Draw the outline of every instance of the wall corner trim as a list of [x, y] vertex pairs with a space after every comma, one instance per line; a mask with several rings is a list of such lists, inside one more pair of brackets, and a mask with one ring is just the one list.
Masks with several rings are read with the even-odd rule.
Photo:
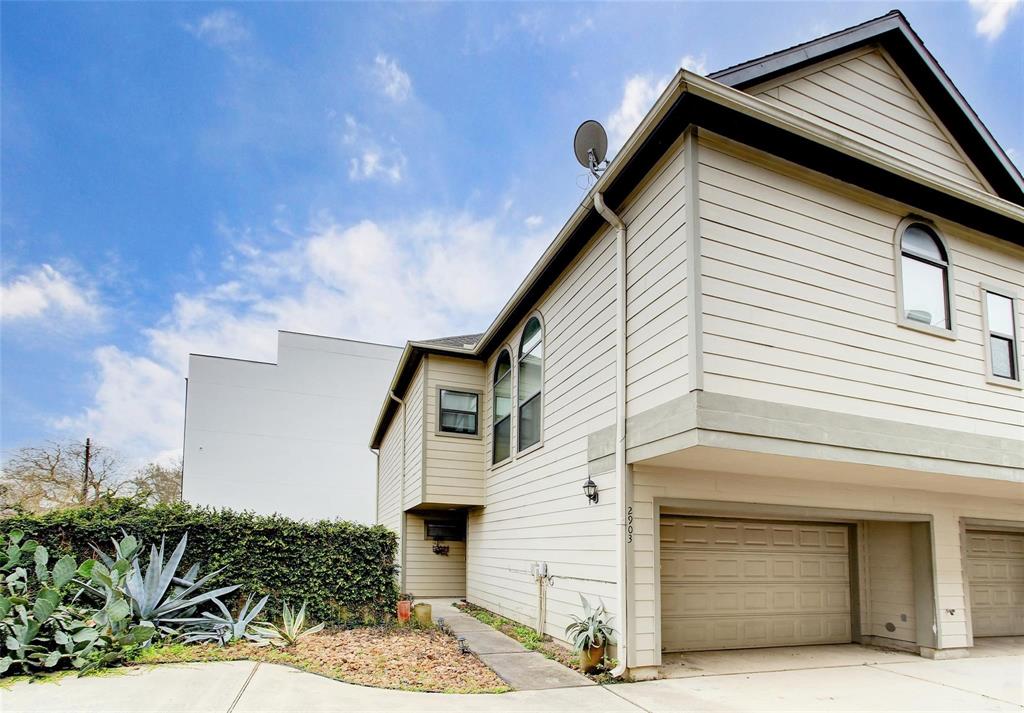
[[688, 341], [687, 348], [689, 383], [690, 392], [704, 389], [703, 344], [703, 323], [701, 250], [699, 167], [699, 139], [697, 126], [690, 126], [685, 136], [685, 182], [687, 217], [685, 228], [686, 245]]

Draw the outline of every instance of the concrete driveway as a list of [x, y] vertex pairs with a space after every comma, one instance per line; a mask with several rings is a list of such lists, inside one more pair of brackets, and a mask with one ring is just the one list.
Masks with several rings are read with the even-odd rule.
[[314, 712], [337, 711], [625, 711], [814, 711], [863, 710], [910, 711], [1020, 711], [1024, 705], [1024, 656], [1014, 655], [946, 661], [909, 660], [887, 663], [753, 673], [733, 673], [635, 683], [472, 696], [403, 692], [350, 685], [280, 666], [239, 662], [155, 666], [116, 674], [33, 684], [20, 683], [0, 693], [0, 710], [9, 713], [25, 711], [139, 713], [250, 713], [260, 711]]

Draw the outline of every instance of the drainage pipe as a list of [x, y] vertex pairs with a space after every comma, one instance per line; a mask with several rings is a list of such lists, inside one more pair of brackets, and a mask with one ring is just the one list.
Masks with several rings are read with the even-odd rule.
[[400, 481], [400, 491], [398, 495], [399, 523], [399, 578], [400, 596], [406, 592], [406, 515], [404, 507], [406, 463], [406, 444], [407, 440], [406, 427], [406, 406], [404, 400], [398, 397], [393, 390], [389, 392], [389, 397], [398, 404], [402, 413], [402, 435]]
[[627, 606], [628, 594], [627, 578], [628, 574], [628, 534], [627, 529], [629, 510], [628, 476], [625, 442], [626, 416], [626, 226], [619, 216], [607, 206], [601, 192], [594, 192], [594, 208], [616, 231], [616, 300], [616, 345], [615, 349], [616, 373], [616, 427], [615, 450], [616, 510], [615, 514], [617, 549], [617, 591], [619, 624], [618, 663], [611, 673], [615, 677], [620, 677], [626, 672], [629, 649], [629, 622]]

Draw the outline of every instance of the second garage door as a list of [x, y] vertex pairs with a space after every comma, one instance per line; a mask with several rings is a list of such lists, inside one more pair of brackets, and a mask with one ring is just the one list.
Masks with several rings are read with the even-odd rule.
[[663, 516], [661, 522], [662, 649], [666, 651], [705, 650], [851, 642], [849, 537], [847, 525], [837, 524], [770, 522]]
[[1015, 636], [1024, 635], [1024, 533], [968, 531], [966, 535], [967, 543], [967, 563], [973, 633], [975, 637], [996, 636]]

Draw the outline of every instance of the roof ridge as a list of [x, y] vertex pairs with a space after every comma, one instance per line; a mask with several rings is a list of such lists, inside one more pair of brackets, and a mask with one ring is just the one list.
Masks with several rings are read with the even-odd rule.
[[844, 34], [890, 17], [898, 17], [907, 20], [901, 11], [896, 8], [882, 15], [874, 17], [854, 25], [848, 26], [796, 44], [788, 47], [779, 49], [754, 58], [748, 59], [715, 71], [706, 76], [712, 80], [719, 76], [730, 73], [738, 68], [763, 62], [777, 55], [781, 55], [812, 44], [817, 43], [832, 37]]

